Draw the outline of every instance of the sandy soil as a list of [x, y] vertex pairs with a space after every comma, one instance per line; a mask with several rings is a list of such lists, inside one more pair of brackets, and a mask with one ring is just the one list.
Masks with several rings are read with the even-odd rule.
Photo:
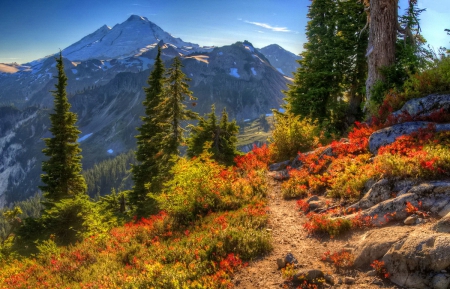
[[233, 281], [236, 287], [241, 289], [260, 288], [295, 288], [288, 280], [284, 279], [280, 270], [278, 270], [277, 259], [285, 257], [288, 253], [292, 253], [298, 261], [297, 270], [321, 269], [324, 273], [333, 275], [336, 282], [340, 279], [344, 283], [345, 277], [349, 277], [354, 278], [355, 283], [351, 285], [343, 284], [333, 286], [326, 284], [322, 288], [400, 288], [388, 281], [383, 280], [376, 276], [370, 276], [365, 272], [351, 269], [337, 271], [335, 267], [330, 263], [321, 261], [324, 252], [330, 251], [332, 253], [339, 251], [347, 245], [358, 240], [361, 235], [367, 232], [362, 230], [350, 232], [345, 235], [335, 239], [326, 238], [320, 239], [309, 235], [303, 228], [303, 224], [307, 218], [301, 214], [296, 204], [296, 200], [284, 200], [280, 192], [281, 182], [274, 180], [269, 173], [269, 224], [267, 230], [271, 231], [272, 237], [273, 251], [269, 254], [259, 259], [250, 262], [248, 266], [240, 271], [234, 276]]

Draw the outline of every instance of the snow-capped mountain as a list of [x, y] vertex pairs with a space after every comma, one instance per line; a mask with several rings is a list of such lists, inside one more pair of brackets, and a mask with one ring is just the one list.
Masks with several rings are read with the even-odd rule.
[[[189, 83], [190, 88], [198, 99], [192, 109], [201, 114], [208, 112], [214, 102], [219, 113], [225, 106], [230, 117], [242, 121], [260, 116], [280, 107], [290, 79], [279, 71], [285, 67], [279, 65], [288, 53], [281, 49], [268, 55], [262, 53], [247, 41], [221, 47], [200, 47], [173, 37], [143, 17], [133, 16], [126, 21], [111, 28], [104, 26], [63, 50], [65, 72], [68, 78], [67, 93], [74, 112], [78, 115], [78, 126], [81, 131], [79, 141], [83, 150], [83, 168], [87, 169], [101, 161], [135, 148], [135, 128], [141, 124], [140, 116], [144, 114], [142, 102], [146, 96], [142, 88], [147, 86], [147, 80], [157, 52], [156, 45], [162, 46], [162, 58], [167, 68], [175, 56], [180, 56], [185, 74], [192, 79]], [[35, 192], [40, 181], [41, 163], [44, 157], [40, 152], [44, 146], [42, 139], [50, 136], [48, 114], [52, 112], [53, 98], [49, 91], [54, 89], [56, 71], [54, 55], [23, 64], [0, 64], [0, 208], [6, 204], [27, 198]]]
[[286, 50], [280, 46], [276, 44], [272, 44], [267, 46], [260, 49], [259, 50], [270, 62], [279, 72], [289, 77], [293, 76], [292, 74], [296, 71], [300, 64], [296, 61], [301, 59], [301, 56], [296, 55], [293, 53]]
[[185, 54], [195, 51], [199, 49], [199, 45], [183, 41], [179, 38], [175, 38], [145, 17], [135, 15], [131, 15], [126, 21], [111, 28], [105, 25], [63, 50], [63, 56], [73, 61], [81, 61], [91, 59], [98, 59], [102, 60], [115, 59], [133, 56], [144, 52], [152, 48], [161, 41], [165, 43], [173, 46]]

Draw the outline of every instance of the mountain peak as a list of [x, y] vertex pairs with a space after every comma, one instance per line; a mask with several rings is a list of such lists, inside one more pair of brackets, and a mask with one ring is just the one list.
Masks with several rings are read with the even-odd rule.
[[80, 61], [90, 59], [101, 59], [103, 60], [129, 57], [138, 54], [161, 41], [167, 44], [171, 44], [177, 48], [188, 47], [191, 51], [193, 46], [195, 48], [199, 46], [193, 43], [185, 42], [178, 38], [175, 38], [150, 21], [145, 17], [137, 15], [131, 15], [125, 22], [115, 25], [112, 29], [105, 25], [93, 33], [85, 37], [79, 41], [71, 45], [63, 50], [63, 55], [69, 59], [75, 61]]
[[125, 21], [150, 21], [145, 17], [141, 16], [133, 14], [134, 15], [132, 15]]

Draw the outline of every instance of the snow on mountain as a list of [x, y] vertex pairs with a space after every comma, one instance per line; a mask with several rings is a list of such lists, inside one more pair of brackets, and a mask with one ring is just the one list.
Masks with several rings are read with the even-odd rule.
[[182, 41], [180, 38], [175, 38], [147, 19], [147, 18], [136, 15], [132, 15], [126, 21], [111, 28], [105, 25], [98, 29], [98, 30], [66, 48], [62, 51], [63, 56], [73, 61], [81, 61], [91, 59], [103, 59], [103, 60], [129, 57], [137, 54], [141, 54], [154, 47], [155, 44], [162, 41], [186, 52], [192, 51], [200, 47], [196, 44]]

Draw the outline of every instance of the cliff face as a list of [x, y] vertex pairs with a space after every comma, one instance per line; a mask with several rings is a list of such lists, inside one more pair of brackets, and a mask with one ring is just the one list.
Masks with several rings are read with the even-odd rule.
[[37, 185], [34, 180], [40, 175], [40, 155], [44, 144], [41, 138], [47, 130], [49, 124], [47, 113], [34, 107], [21, 111], [11, 107], [0, 107], [0, 173], [0, 207], [3, 207], [8, 200], [6, 192], [12, 188], [16, 188], [16, 198], [21, 199], [26, 197], [37, 191]]

